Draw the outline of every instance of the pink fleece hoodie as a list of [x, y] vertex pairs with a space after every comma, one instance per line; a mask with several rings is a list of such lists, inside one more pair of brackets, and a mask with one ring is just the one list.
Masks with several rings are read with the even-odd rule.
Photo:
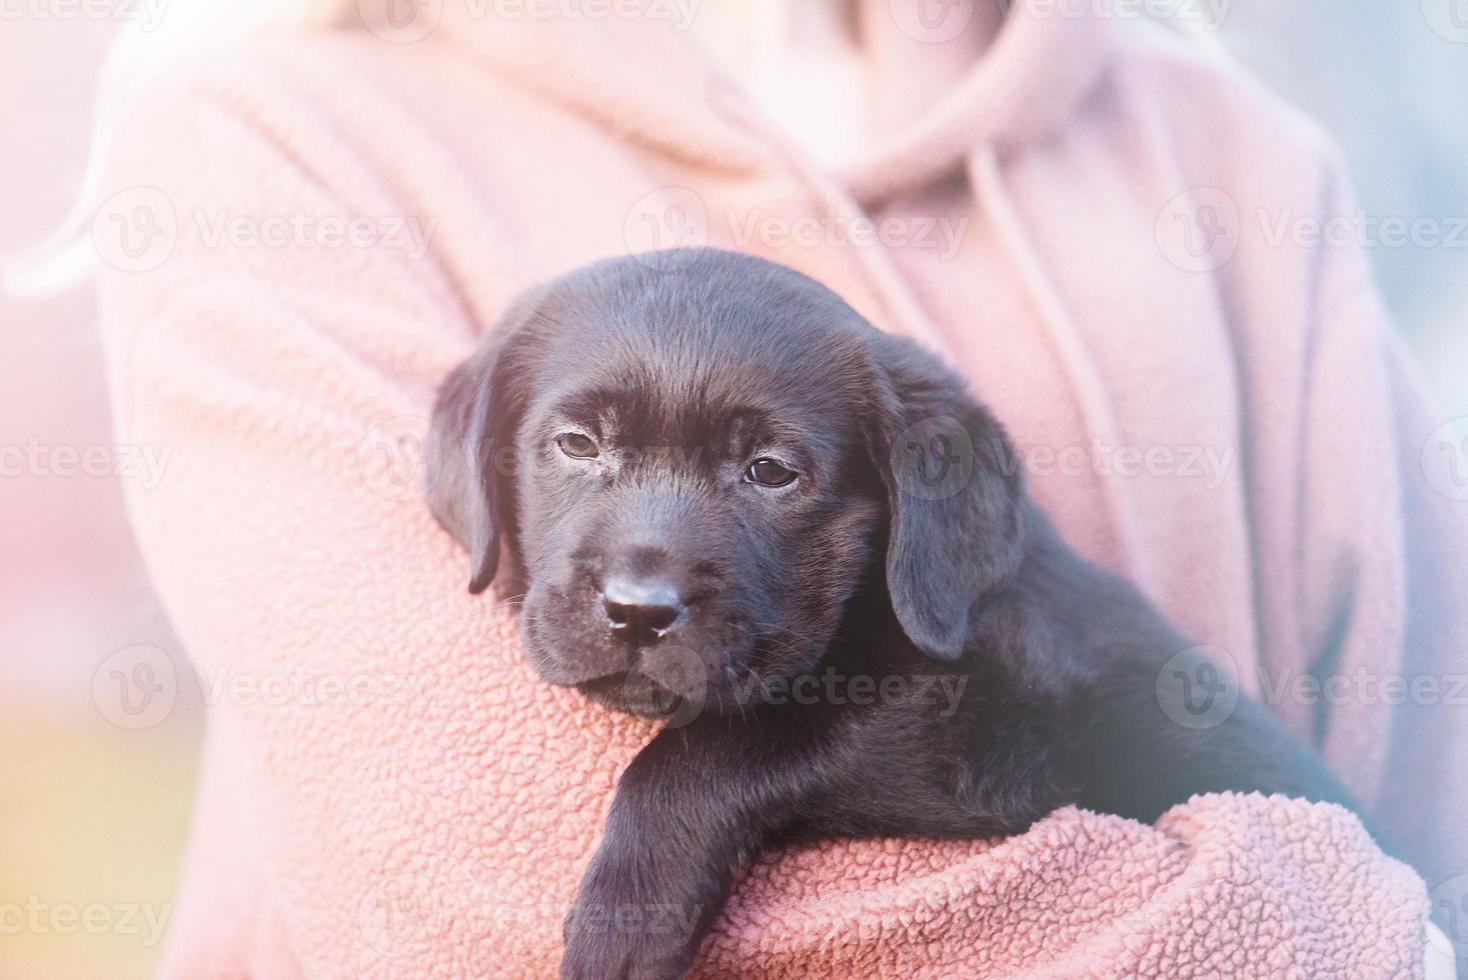
[[[198, 809], [164, 976], [529, 976], [554, 972], [561, 923], [620, 771], [653, 730], [540, 683], [522, 663], [510, 609], [465, 595], [465, 559], [426, 513], [417, 464], [434, 387], [523, 288], [586, 261], [636, 248], [706, 243], [758, 253], [822, 279], [881, 327], [918, 337], [955, 362], [1018, 440], [1032, 491], [1082, 553], [1127, 575], [1328, 758], [1432, 883], [1468, 870], [1462, 825], [1468, 714], [1448, 696], [1468, 642], [1468, 502], [1430, 435], [1438, 425], [1396, 345], [1359, 248], [1310, 243], [1297, 229], [1354, 211], [1340, 167], [1315, 129], [1229, 70], [1082, 4], [1018, 4], [994, 38], [979, 24], [941, 41], [904, 0], [862, 3], [861, 34], [878, 110], [870, 148], [834, 170], [814, 165], [651, 4], [643, 17], [485, 17], [494, 5], [449, 0], [390, 39], [362, 29], [272, 39], [180, 74], [130, 116], [112, 161], [112, 197], [98, 221], [103, 310], [120, 440], [172, 447], [165, 481], [131, 493], [131, 515], [161, 596], [216, 699]], [[1275, 798], [1195, 798], [1151, 827], [1067, 809], [1004, 843], [845, 842], [764, 857], [741, 885], [700, 960], [705, 976], [1412, 976], [1420, 969], [1426, 892], [1416, 874], [1381, 855], [1344, 811]], [[1437, 694], [1393, 695], [1393, 676], [1436, 680]]]

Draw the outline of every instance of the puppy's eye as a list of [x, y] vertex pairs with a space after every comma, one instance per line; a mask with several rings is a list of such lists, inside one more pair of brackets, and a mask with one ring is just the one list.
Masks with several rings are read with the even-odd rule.
[[751, 463], [744, 475], [749, 482], [766, 487], [782, 487], [788, 485], [796, 478], [798, 474], [773, 459], [767, 458], [760, 458]]
[[599, 450], [595, 442], [584, 434], [573, 432], [568, 432], [560, 435], [556, 438], [557, 445], [565, 455], [579, 459], [596, 458], [599, 454]]

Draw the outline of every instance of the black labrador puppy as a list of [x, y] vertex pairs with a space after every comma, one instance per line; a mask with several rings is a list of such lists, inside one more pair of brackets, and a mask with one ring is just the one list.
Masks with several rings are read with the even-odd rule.
[[1350, 803], [1348, 795], [1317, 758], [1201, 654], [1129, 583], [1077, 557], [1024, 492], [1014, 453], [999, 424], [940, 362], [911, 342], [879, 332], [832, 292], [796, 271], [742, 254], [704, 250], [608, 260], [573, 272], [521, 298], [476, 354], [446, 379], [434, 411], [429, 493], [434, 515], [470, 552], [473, 593], [489, 586], [505, 553], [515, 588], [525, 590], [520, 626], [527, 654], [542, 677], [616, 708], [669, 721], [622, 774], [602, 841], [566, 922], [565, 978], [682, 977], [745, 857], [772, 842], [822, 836], [976, 837], [1017, 833], [1068, 802], [1145, 821], [1197, 793], [1233, 789]]

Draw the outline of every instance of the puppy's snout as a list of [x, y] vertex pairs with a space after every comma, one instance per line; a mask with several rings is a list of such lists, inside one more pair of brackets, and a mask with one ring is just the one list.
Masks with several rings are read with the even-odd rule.
[[652, 645], [685, 620], [686, 607], [676, 587], [665, 580], [654, 578], [611, 577], [605, 582], [602, 595], [603, 607], [608, 624], [614, 633], [632, 645], [639, 647]]

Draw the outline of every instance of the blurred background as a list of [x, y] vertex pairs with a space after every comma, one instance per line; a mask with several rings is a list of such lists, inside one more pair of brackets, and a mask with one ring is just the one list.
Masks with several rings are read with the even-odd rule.
[[[147, 977], [159, 951], [186, 832], [204, 712], [197, 684], [184, 673], [175, 697], [145, 705], [123, 704], [112, 691], [114, 672], [156, 664], [155, 647], [182, 665], [185, 658], [154, 598], [127, 524], [116, 473], [150, 464], [113, 445], [92, 297], [86, 288], [43, 297], [0, 294], [0, 678], [0, 977]], [[1432, 221], [1441, 240], [1367, 243], [1379, 282], [1400, 328], [1418, 351], [1449, 417], [1468, 413], [1468, 0], [1199, 0], [1201, 43], [1215, 44], [1333, 132], [1351, 165], [1367, 217]], [[71, 205], [82, 180], [98, 69], [122, 16], [137, 4], [64, 0], [0, 0], [0, 256], [42, 240]]]

